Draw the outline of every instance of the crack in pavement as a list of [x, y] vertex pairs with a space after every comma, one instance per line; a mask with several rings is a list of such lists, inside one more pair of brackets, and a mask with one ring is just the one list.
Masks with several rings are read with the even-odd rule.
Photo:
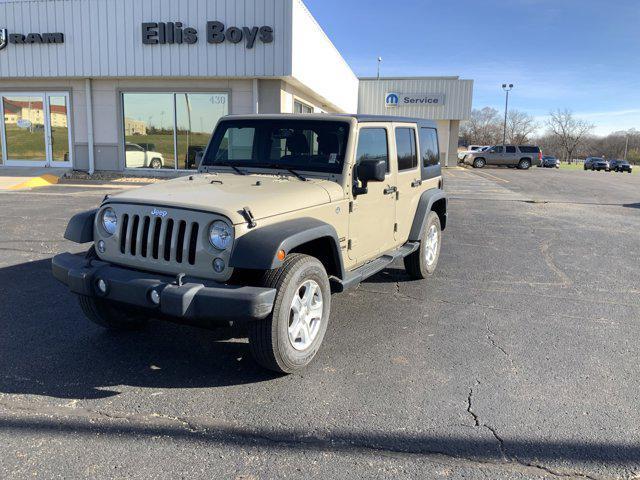
[[[504, 439], [498, 434], [497, 429], [480, 420], [479, 415], [473, 410], [473, 396], [474, 392], [472, 386], [467, 397], [467, 406], [466, 411], [472, 416], [475, 427], [479, 427], [486, 428], [492, 435], [497, 442], [499, 450], [503, 459], [503, 464], [511, 464], [515, 463], [522, 466], [532, 468], [553, 476], [560, 478], [582, 478], [590, 480], [601, 480], [603, 477], [596, 477], [582, 472], [574, 471], [563, 471], [552, 468], [542, 464], [525, 461], [521, 459], [516, 455], [512, 455], [507, 452]], [[476, 381], [476, 385], [480, 385], [480, 381]]]
[[543, 242], [540, 246], [541, 253], [544, 260], [548, 267], [561, 279], [562, 283], [562, 288], [570, 287], [574, 283], [572, 279], [565, 274], [557, 265], [549, 252], [550, 245], [546, 242]]
[[[472, 465], [517, 471], [522, 474], [551, 475], [558, 478], [577, 477], [593, 480], [601, 480], [581, 473], [557, 471], [545, 466], [519, 460], [515, 457], [507, 455], [502, 439], [493, 428], [481, 423], [479, 417], [474, 413], [472, 402], [473, 390], [471, 390], [468, 399], [467, 411], [472, 415], [476, 426], [485, 426], [499, 443], [503, 460], [485, 460], [475, 457], [456, 455], [450, 452], [427, 448], [412, 450], [402, 446], [385, 445], [380, 443], [366, 443], [356, 438], [334, 438], [293, 431], [272, 435], [262, 430], [236, 427], [223, 420], [209, 420], [170, 416], [157, 413], [147, 414], [130, 414], [116, 413], [73, 407], [20, 405], [16, 402], [12, 403], [1, 401], [0, 406], [13, 415], [24, 414], [54, 420], [53, 430], [59, 429], [61, 424], [60, 419], [64, 417], [76, 420], [70, 427], [75, 428], [75, 434], [84, 430], [98, 430], [105, 427], [99, 424], [100, 419], [109, 422], [124, 422], [133, 427], [142, 427], [147, 430], [146, 434], [158, 437], [174, 437], [190, 440], [190, 437], [181, 437], [174, 432], [163, 430], [165, 428], [176, 428], [202, 438], [245, 447], [249, 444], [260, 446], [260, 442], [287, 448], [315, 448], [321, 451], [332, 451], [368, 455], [374, 454], [394, 458], [404, 458], [429, 457], [433, 460], [445, 461], [456, 466]], [[145, 434], [143, 430], [132, 434]], [[86, 424], [79, 423], [86, 420]]]

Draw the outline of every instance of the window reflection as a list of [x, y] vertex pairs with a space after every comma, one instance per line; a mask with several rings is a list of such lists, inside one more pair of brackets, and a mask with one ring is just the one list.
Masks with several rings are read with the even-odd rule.
[[49, 100], [51, 135], [52, 156], [51, 160], [57, 162], [62, 162], [69, 161], [69, 136], [68, 113], [66, 96], [50, 96]]
[[178, 169], [197, 169], [196, 160], [197, 152], [204, 152], [214, 128], [219, 119], [228, 113], [227, 94], [199, 93], [177, 93], [176, 97], [177, 127], [176, 133], [177, 137]]
[[42, 96], [7, 96], [2, 98], [4, 111], [4, 121], [6, 136], [6, 150], [8, 159], [26, 161], [44, 161], [46, 157], [45, 136], [44, 120], [45, 116], [43, 98]]
[[197, 169], [196, 158], [197, 154], [205, 150], [215, 125], [221, 117], [228, 114], [228, 95], [224, 93], [123, 93], [123, 100], [125, 148], [126, 168]]

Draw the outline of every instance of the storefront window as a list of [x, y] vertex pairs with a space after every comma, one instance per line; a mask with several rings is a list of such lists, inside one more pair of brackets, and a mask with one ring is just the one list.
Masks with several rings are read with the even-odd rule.
[[313, 107], [310, 106], [299, 101], [295, 101], [294, 104], [294, 113], [297, 114], [309, 114], [313, 113]]
[[196, 163], [196, 156], [198, 152], [204, 152], [214, 128], [219, 119], [226, 114], [228, 110], [226, 94], [205, 93], [176, 93], [177, 128], [176, 132], [177, 136], [178, 162], [178, 169], [194, 169], [198, 167]]
[[2, 98], [4, 111], [4, 121], [6, 137], [6, 150], [8, 159], [31, 162], [46, 160], [45, 127], [44, 121], [45, 115], [42, 96], [7, 96]]
[[199, 151], [204, 151], [217, 121], [228, 112], [228, 95], [223, 93], [123, 93], [125, 156], [127, 168], [197, 169], [196, 156]]

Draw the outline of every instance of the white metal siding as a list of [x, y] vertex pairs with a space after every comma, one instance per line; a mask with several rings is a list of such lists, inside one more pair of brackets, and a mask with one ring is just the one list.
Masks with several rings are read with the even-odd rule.
[[[473, 80], [461, 80], [454, 77], [393, 79], [360, 79], [358, 113], [415, 117], [437, 120], [465, 120], [469, 118], [472, 104]], [[445, 94], [445, 104], [441, 106], [421, 105], [399, 106], [390, 108], [385, 106], [385, 96], [391, 92], [401, 94]]]
[[[10, 33], [37, 33], [62, 32], [65, 36], [65, 44], [39, 45], [9, 45], [0, 54], [0, 78], [35, 77], [280, 77], [292, 75], [292, 0], [37, 0], [0, 3], [1, 28], [7, 28]], [[274, 43], [266, 44], [257, 41], [253, 49], [246, 49], [244, 43], [211, 45], [206, 42], [206, 21], [220, 20], [227, 26], [250, 27], [268, 25], [274, 28]], [[143, 45], [141, 38], [141, 23], [180, 21], [186, 26], [198, 29], [198, 43], [194, 45]]]
[[358, 89], [358, 79], [331, 41], [311, 14], [301, 0], [293, 0], [293, 23], [292, 76], [303, 85], [324, 98], [334, 105], [327, 105], [325, 109], [347, 113], [356, 113], [357, 109]]

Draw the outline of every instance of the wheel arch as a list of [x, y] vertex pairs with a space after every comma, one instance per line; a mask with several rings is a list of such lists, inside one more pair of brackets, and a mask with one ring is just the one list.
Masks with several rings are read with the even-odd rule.
[[438, 216], [440, 220], [442, 230], [446, 229], [448, 215], [447, 208], [448, 200], [446, 194], [443, 190], [434, 188], [426, 191], [421, 195], [413, 222], [408, 241], [419, 241], [427, 216], [430, 211], [434, 211]]
[[79, 213], [73, 216], [69, 222], [65, 231], [64, 238], [75, 243], [82, 244], [88, 243], [94, 241], [94, 233], [93, 229], [98, 209], [88, 211]]
[[329, 276], [334, 276], [344, 280], [345, 273], [339, 238], [334, 227], [317, 219], [309, 218], [303, 218], [277, 223], [261, 228], [257, 228], [239, 238], [236, 243], [230, 259], [230, 266], [234, 268], [252, 270], [273, 270], [281, 267], [284, 262], [277, 258], [278, 252], [282, 250], [287, 254], [294, 253], [303, 253], [314, 257], [323, 263]]

